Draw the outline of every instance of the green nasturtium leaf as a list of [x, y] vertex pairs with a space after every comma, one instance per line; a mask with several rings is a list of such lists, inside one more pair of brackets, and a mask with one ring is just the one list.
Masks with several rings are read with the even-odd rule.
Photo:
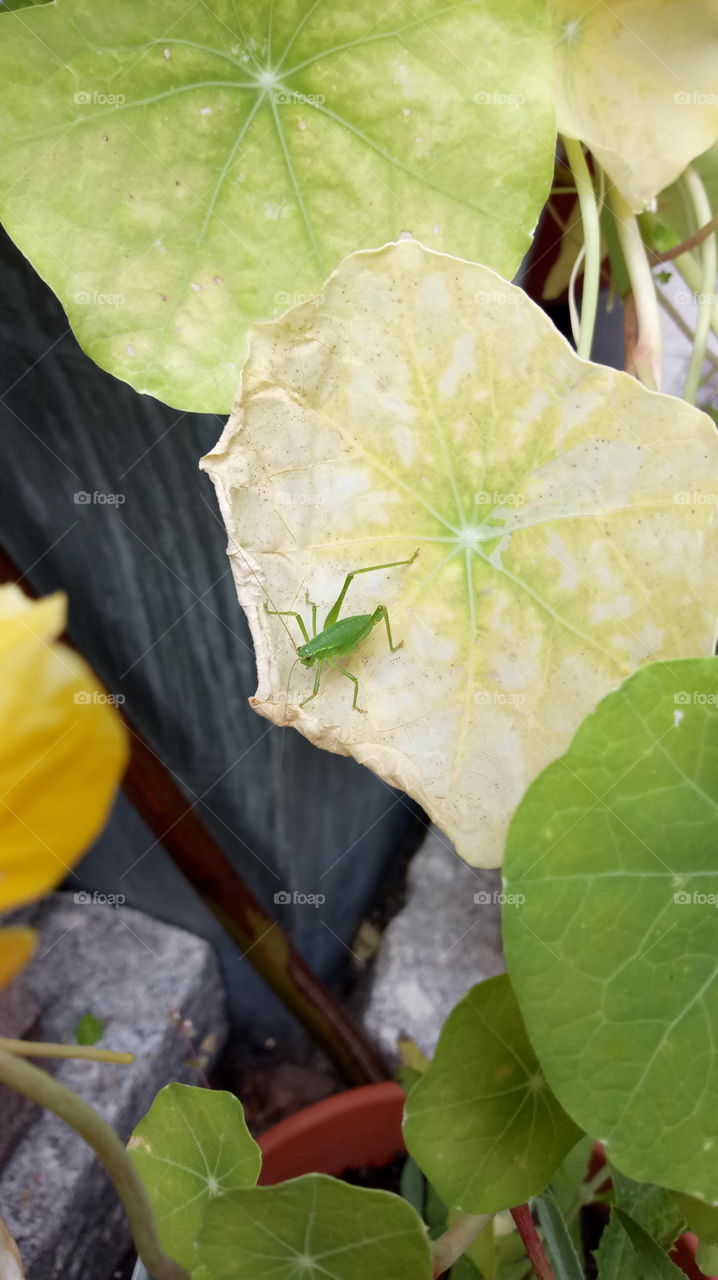
[[129, 1141], [128, 1149], [148, 1192], [155, 1214], [162, 1244], [168, 1255], [190, 1271], [197, 1259], [195, 1245], [206, 1205], [217, 1203], [242, 1188], [255, 1186], [261, 1165], [260, 1151], [247, 1128], [241, 1103], [230, 1093], [172, 1083], [158, 1093], [149, 1111], [136, 1127]]
[[[684, 1217], [673, 1195], [666, 1189], [652, 1184], [638, 1183], [611, 1168], [610, 1175], [617, 1207], [629, 1214], [663, 1250], [669, 1250], [685, 1225]], [[598, 1280], [645, 1280], [644, 1272], [619, 1217], [613, 1213], [602, 1233], [596, 1257], [598, 1268]]]
[[584, 141], [631, 207], [640, 212], [667, 185], [675, 181], [688, 164], [718, 139], [718, 94], [715, 68], [718, 63], [718, 9], [702, 0], [611, 0], [611, 4], [586, 0], [550, 0], [554, 29], [557, 124], [561, 133]]
[[[321, 747], [352, 756], [419, 800], [472, 864], [498, 865], [509, 820], [530, 781], [566, 747], [585, 714], [643, 662], [712, 653], [718, 592], [718, 439], [710, 419], [682, 401], [647, 391], [633, 377], [579, 359], [537, 305], [489, 269], [438, 254], [410, 240], [348, 258], [326, 284], [320, 297], [255, 330], [235, 411], [216, 450], [202, 461], [217, 487], [238, 594], [251, 626], [259, 668], [254, 708], [280, 725], [291, 724]], [[265, 608], [300, 611], [311, 626], [308, 598], [317, 603], [320, 626], [350, 570], [407, 558], [418, 548], [414, 564], [354, 578], [343, 614], [362, 614], [386, 604], [398, 652], [390, 653], [383, 625], [341, 663], [359, 679], [358, 712], [352, 709], [353, 687], [340, 673], [325, 667], [318, 696], [302, 706], [313, 690], [314, 672], [296, 661], [301, 635], [295, 619], [272, 617]]]
[[684, 1272], [676, 1266], [644, 1228], [622, 1209], [616, 1209], [615, 1214], [627, 1236], [639, 1269], [638, 1273], [642, 1280], [682, 1280]]
[[388, 241], [407, 231], [440, 249], [479, 259], [512, 276], [521, 260], [550, 187], [555, 139], [549, 21], [543, 0], [399, 0], [389, 5], [372, 0], [338, 4], [331, 0], [261, 0], [239, 6], [232, 0], [187, 5], [186, 0], [61, 0], [0, 18], [0, 167], [3, 173], [0, 209], [6, 228], [61, 299], [84, 350], [110, 372], [180, 408], [229, 411], [246, 349], [246, 328], [317, 292], [325, 276], [347, 251]]
[[703, 1244], [718, 1244], [718, 1205], [707, 1203], [677, 1192], [672, 1194], [678, 1211], [685, 1220], [689, 1229], [697, 1235]]
[[325, 1175], [311, 1174], [275, 1186], [235, 1192], [207, 1205], [199, 1238], [197, 1256], [212, 1280], [323, 1280], [392, 1280], [405, 1276], [417, 1280], [429, 1280], [432, 1274], [428, 1236], [420, 1217], [406, 1201], [388, 1192], [354, 1187]]
[[470, 1214], [490, 1213], [522, 1203], [542, 1190], [581, 1135], [548, 1088], [532, 1048], [507, 975], [501, 975], [475, 986], [456, 1006], [444, 1024], [431, 1066], [409, 1095], [405, 1110], [404, 1133], [408, 1150], [446, 1203]]
[[584, 721], [565, 755], [546, 769], [527, 792], [510, 826], [505, 865], [506, 894], [523, 895], [523, 906], [504, 910], [503, 933], [512, 981], [535, 1048], [551, 1088], [577, 1123], [605, 1144], [612, 1165], [638, 1181], [655, 1183], [712, 1202], [718, 1201], [718, 882], [718, 658], [654, 664], [635, 674]]

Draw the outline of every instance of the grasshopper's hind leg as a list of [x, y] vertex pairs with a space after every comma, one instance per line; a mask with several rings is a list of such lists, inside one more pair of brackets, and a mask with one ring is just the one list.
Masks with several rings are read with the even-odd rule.
[[419, 553], [418, 547], [412, 557], [394, 562], [368, 566], [352, 571], [347, 574], [341, 590], [337, 598], [326, 617], [324, 625], [325, 629], [338, 619], [344, 599], [353, 579], [360, 574], [396, 567], [413, 563]]

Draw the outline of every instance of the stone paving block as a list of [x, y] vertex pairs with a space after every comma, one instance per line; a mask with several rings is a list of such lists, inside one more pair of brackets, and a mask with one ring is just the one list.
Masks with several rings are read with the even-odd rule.
[[[34, 960], [18, 981], [23, 992], [40, 1006], [40, 1015], [31, 1035], [39, 1040], [73, 1042], [78, 1021], [88, 1011], [106, 1022], [102, 1045], [137, 1055], [132, 1067], [70, 1060], [55, 1063], [54, 1075], [88, 1102], [126, 1139], [161, 1087], [173, 1080], [197, 1084], [197, 1075], [187, 1065], [188, 1047], [167, 1016], [174, 1007], [195, 1024], [198, 1042], [211, 1034], [220, 1048], [226, 1033], [224, 992], [215, 955], [206, 942], [134, 910], [95, 903], [91, 895], [60, 894], [50, 897], [20, 917], [40, 930], [40, 943]], [[0, 1210], [21, 1251], [27, 1274], [34, 1280], [109, 1280], [130, 1245], [129, 1231], [115, 1193], [91, 1150], [74, 1132], [49, 1113], [39, 1111], [0, 1172]]]
[[500, 941], [500, 872], [471, 868], [459, 858], [447, 838], [433, 827], [425, 842], [411, 862], [408, 875], [406, 904], [386, 928], [371, 978], [363, 1018], [367, 1030], [390, 1058], [396, 1062], [398, 1037], [410, 1036], [427, 1055], [433, 1052], [441, 1027], [453, 1006], [475, 983], [505, 970]]
[[[23, 990], [19, 983], [14, 983], [0, 992], [0, 1037], [15, 1039], [33, 1039], [38, 1026], [39, 1006], [27, 990]], [[29, 1100], [22, 1098], [6, 1087], [0, 1085], [0, 1169], [7, 1160], [18, 1139], [36, 1115], [38, 1109]]]

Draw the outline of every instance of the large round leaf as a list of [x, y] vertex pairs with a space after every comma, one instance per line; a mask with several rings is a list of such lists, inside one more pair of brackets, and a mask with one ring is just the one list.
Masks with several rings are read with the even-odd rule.
[[512, 980], [533, 1043], [552, 1089], [576, 1122], [604, 1143], [612, 1163], [637, 1181], [657, 1183], [713, 1202], [718, 1201], [718, 871], [718, 659], [655, 664], [633, 676], [584, 722], [567, 752], [536, 780], [516, 813], [509, 832], [505, 870], [508, 892], [524, 896], [524, 906], [504, 912], [504, 935]]
[[247, 323], [281, 313], [300, 297], [314, 293], [338, 259], [353, 249], [382, 243], [408, 229], [434, 246], [482, 259], [510, 276], [521, 261], [551, 181], [554, 141], [549, 22], [542, 0], [399, 0], [389, 5], [372, 0], [263, 0], [239, 6], [232, 0], [190, 4], [183, 0], [61, 0], [3, 16], [0, 43], [2, 214], [9, 232], [62, 299], [80, 342], [99, 363], [130, 383], [185, 409], [228, 411], [244, 356]]
[[146, 1188], [155, 1214], [162, 1246], [173, 1259], [190, 1271], [197, 1259], [196, 1243], [205, 1209], [213, 1201], [255, 1184], [261, 1168], [261, 1154], [247, 1127], [242, 1105], [234, 1095], [227, 1092], [173, 1083], [164, 1087], [156, 1096], [150, 1109], [135, 1128], [128, 1144], [128, 1149]]
[[[291, 311], [280, 323], [257, 327], [237, 406], [218, 448], [203, 462], [217, 484], [237, 589], [252, 628], [260, 674], [254, 707], [277, 724], [291, 724], [322, 747], [351, 755], [418, 799], [470, 862], [499, 864], [508, 821], [529, 782], [565, 747], [585, 714], [632, 669], [647, 661], [713, 651], [718, 575], [718, 529], [711, 500], [718, 492], [718, 440], [709, 418], [678, 400], [647, 391], [629, 376], [580, 360], [535, 304], [491, 271], [403, 242], [377, 252], [351, 256], [327, 283], [321, 298]], [[390, 654], [383, 625], [340, 664], [360, 679], [358, 714], [349, 681], [327, 667], [317, 698], [303, 705], [313, 688], [313, 674], [296, 661], [301, 635], [294, 619], [271, 617], [264, 606], [310, 614], [305, 595], [318, 604], [320, 626], [350, 570], [407, 558], [420, 549], [414, 564], [356, 577], [344, 603], [346, 616], [387, 606], [398, 651]]]
[[554, 20], [557, 118], [559, 130], [586, 143], [630, 205], [640, 211], [718, 138], [718, 100], [716, 70], [718, 63], [718, 7], [703, 0], [611, 0], [610, 4], [585, 0], [549, 0]]
[[519, 1204], [542, 1191], [566, 1155], [582, 1135], [548, 1088], [530, 1042], [507, 974], [476, 985], [451, 1012], [443, 1028], [432, 1063], [407, 1097], [404, 1131], [409, 1152], [446, 1204], [474, 1214], [495, 1212]]
[[198, 1241], [199, 1270], [192, 1273], [198, 1280], [296, 1280], [396, 1280], [399, 1276], [419, 1280], [428, 1280], [431, 1275], [430, 1249], [425, 1227], [414, 1208], [396, 1194], [356, 1187], [320, 1174], [311, 1174], [274, 1186], [234, 1192], [207, 1205]]

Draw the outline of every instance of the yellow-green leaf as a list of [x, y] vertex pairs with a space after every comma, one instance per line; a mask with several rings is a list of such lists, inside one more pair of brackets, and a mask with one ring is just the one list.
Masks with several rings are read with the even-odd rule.
[[386, 242], [407, 229], [439, 248], [481, 259], [510, 275], [518, 268], [550, 187], [555, 140], [549, 20], [544, 0], [352, 0], [258, 0], [240, 5], [231, 0], [195, 4], [182, 0], [61, 0], [3, 16], [0, 37], [0, 211], [9, 233], [60, 297], [81, 344], [98, 363], [137, 388], [185, 409], [229, 411], [246, 350], [246, 328], [314, 292], [345, 252]]

